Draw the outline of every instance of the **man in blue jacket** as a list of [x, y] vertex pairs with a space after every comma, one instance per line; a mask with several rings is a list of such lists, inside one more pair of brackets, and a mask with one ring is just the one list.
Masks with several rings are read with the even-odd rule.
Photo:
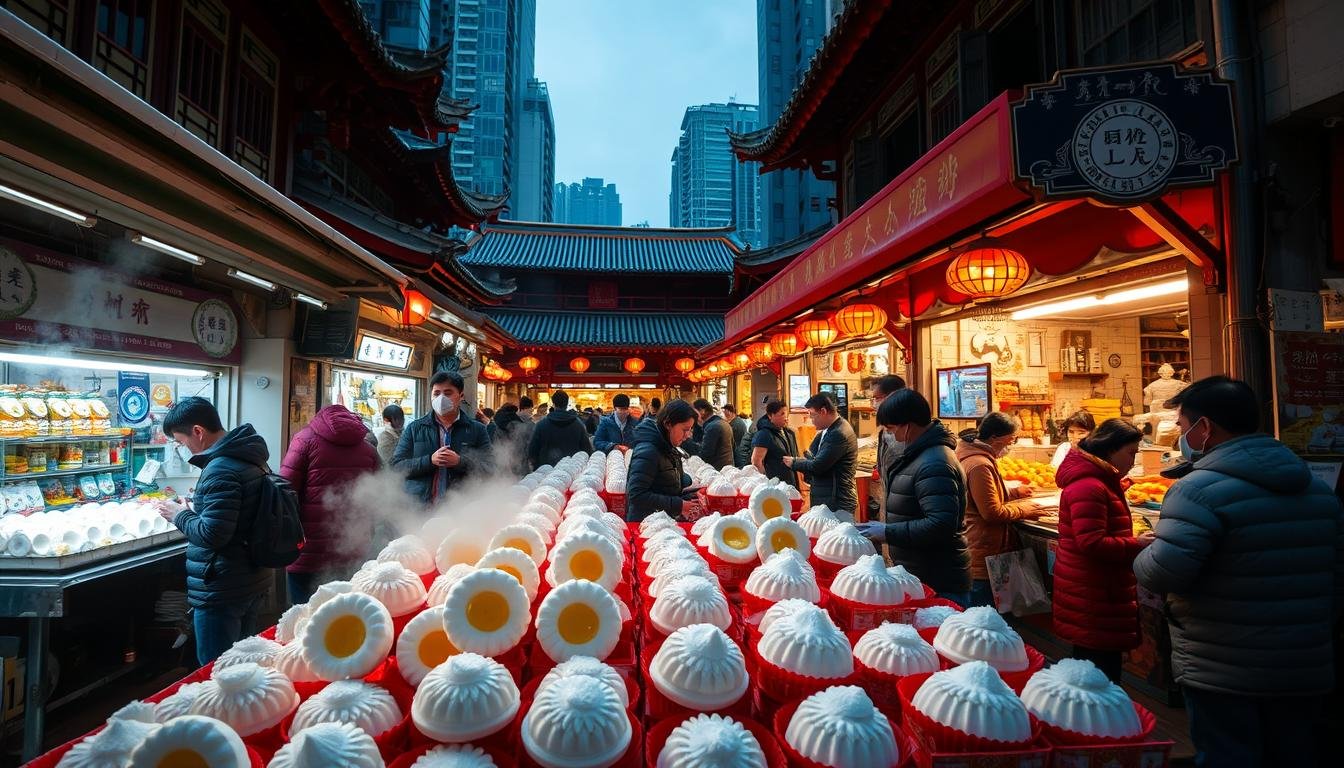
[[192, 607], [198, 661], [202, 666], [213, 661], [237, 641], [254, 633], [259, 609], [272, 578], [272, 569], [252, 565], [246, 543], [267, 471], [269, 453], [263, 438], [248, 423], [226, 432], [215, 406], [201, 397], [188, 397], [175, 404], [163, 418], [163, 431], [191, 454], [190, 463], [201, 469], [189, 507], [166, 501], [158, 503], [159, 512], [179, 529], [187, 539], [186, 568], [188, 599]]
[[621, 393], [613, 397], [613, 410], [611, 414], [602, 417], [593, 440], [596, 451], [608, 452], [618, 450], [623, 453], [633, 447], [634, 431], [638, 421], [630, 414], [630, 400], [628, 395]]
[[1181, 477], [1166, 494], [1153, 543], [1138, 555], [1133, 567], [1139, 583], [1165, 598], [1175, 676], [1183, 691], [1198, 766], [1315, 766], [1324, 755], [1315, 745], [1325, 744], [1326, 732], [1312, 733], [1334, 681], [1332, 631], [1344, 611], [1344, 516], [1334, 491], [1312, 473], [1304, 461], [1274, 438], [1258, 432], [1259, 403], [1251, 387], [1223, 375], [1196, 381], [1165, 404], [1177, 412], [1183, 452], [1191, 462], [1180, 466]]
[[471, 416], [462, 414], [463, 378], [455, 373], [440, 371], [431, 378], [431, 413], [406, 425], [392, 458], [392, 468], [404, 474], [406, 491], [424, 503], [429, 504], [443, 497], [453, 485], [474, 474], [488, 474], [492, 469], [491, 442], [485, 426]]

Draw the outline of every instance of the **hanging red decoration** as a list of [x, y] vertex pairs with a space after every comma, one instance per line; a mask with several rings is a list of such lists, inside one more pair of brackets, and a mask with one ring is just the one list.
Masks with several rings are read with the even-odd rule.
[[842, 373], [844, 370], [844, 354], [840, 352], [834, 352], [831, 356], [832, 365], [831, 365], [833, 373]]
[[570, 360], [569, 365], [570, 369], [576, 373], [581, 374], [585, 373], [591, 366], [591, 361], [585, 357], [579, 356]]
[[765, 342], [758, 342], [747, 345], [746, 352], [753, 362], [759, 364], [765, 364], [771, 362], [774, 358], [775, 354], [770, 344]]
[[851, 352], [846, 356], [847, 368], [850, 373], [861, 373], [866, 367], [867, 362], [865, 353], [861, 352]]
[[709, 364], [705, 370], [709, 375], [713, 376], [718, 374], [720, 369], [719, 367], [719, 363], [716, 361]]
[[801, 341], [793, 331], [773, 334], [769, 340], [770, 347], [775, 355], [781, 357], [790, 357], [798, 354], [807, 348], [807, 344]]
[[673, 365], [676, 370], [684, 374], [692, 372], [695, 368], [695, 361], [691, 358], [685, 356], [674, 361]]
[[843, 307], [835, 313], [833, 321], [842, 337], [862, 337], [874, 334], [882, 330], [888, 319], [887, 313], [878, 305], [870, 303], [857, 303]]
[[798, 337], [812, 347], [826, 347], [835, 341], [838, 335], [837, 330], [829, 317], [820, 317], [802, 321], [797, 325], [796, 333]]
[[1031, 275], [1031, 266], [1021, 253], [1006, 247], [994, 238], [982, 238], [970, 245], [953, 259], [946, 270], [946, 280], [949, 287], [973, 299], [988, 299], [1005, 297], [1015, 292], [1025, 284]]
[[401, 318], [401, 324], [407, 326], [417, 326], [426, 322], [433, 307], [432, 303], [429, 298], [419, 291], [407, 287], [403, 292], [404, 301]]
[[637, 357], [626, 358], [623, 364], [624, 370], [633, 375], [638, 375], [643, 371], [646, 366], [645, 361]]
[[540, 367], [541, 363], [538, 358], [531, 356], [525, 356], [518, 361], [518, 365], [525, 375], [530, 375]]
[[752, 359], [748, 353], [744, 351], [733, 354], [732, 360], [733, 366], [737, 371], [743, 371], [751, 367]]

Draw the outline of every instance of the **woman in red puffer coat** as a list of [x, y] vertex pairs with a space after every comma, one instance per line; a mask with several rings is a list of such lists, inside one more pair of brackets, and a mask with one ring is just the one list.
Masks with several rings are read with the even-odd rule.
[[1122, 480], [1134, 463], [1141, 437], [1139, 430], [1123, 419], [1108, 420], [1066, 456], [1055, 477], [1062, 490], [1059, 520], [1059, 540], [1053, 574], [1053, 626], [1055, 634], [1073, 644], [1072, 657], [1093, 661], [1112, 680], [1119, 683], [1123, 652], [1139, 645], [1139, 624], [1133, 560], [1153, 538], [1151, 533], [1135, 538]]
[[305, 603], [319, 584], [329, 580], [347, 577], [365, 558], [372, 537], [373, 519], [355, 519], [352, 509], [340, 503], [337, 492], [362, 477], [378, 471], [380, 461], [376, 448], [365, 440], [367, 428], [359, 417], [341, 405], [332, 405], [318, 411], [309, 424], [293, 436], [279, 473], [294, 486], [299, 498], [305, 542], [298, 559], [286, 569], [291, 604]]

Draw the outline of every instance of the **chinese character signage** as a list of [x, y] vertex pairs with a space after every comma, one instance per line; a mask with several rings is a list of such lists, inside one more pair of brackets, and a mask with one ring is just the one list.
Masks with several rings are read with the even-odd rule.
[[1306, 454], [1344, 454], [1344, 335], [1328, 333], [1276, 332], [1272, 335], [1275, 362], [1276, 382], [1276, 425], [1279, 439], [1296, 452]]
[[119, 274], [97, 265], [15, 241], [0, 240], [0, 338], [25, 343], [56, 344], [150, 356], [209, 362], [240, 362], [238, 314], [229, 302], [201, 291], [150, 278]]
[[1061, 71], [1051, 83], [1029, 86], [1024, 97], [1012, 107], [1014, 168], [1017, 178], [1029, 182], [1042, 199], [1090, 197], [1118, 204], [1132, 205], [1159, 197], [1171, 186], [1207, 184], [1239, 158], [1230, 84], [1205, 71], [1182, 71], [1169, 62], [1135, 67]]
[[384, 339], [367, 334], [363, 334], [360, 338], [355, 357], [356, 361], [375, 365], [407, 370], [410, 364], [413, 346]]

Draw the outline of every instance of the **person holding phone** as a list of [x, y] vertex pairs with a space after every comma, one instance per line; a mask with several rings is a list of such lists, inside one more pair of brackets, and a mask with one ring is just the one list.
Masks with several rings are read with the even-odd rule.
[[634, 445], [627, 474], [627, 521], [637, 522], [661, 510], [674, 517], [680, 515], [686, 503], [694, 499], [698, 488], [684, 471], [680, 447], [687, 441], [697, 420], [696, 410], [686, 400], [674, 399], [659, 410], [656, 417], [641, 420], [635, 427]]

